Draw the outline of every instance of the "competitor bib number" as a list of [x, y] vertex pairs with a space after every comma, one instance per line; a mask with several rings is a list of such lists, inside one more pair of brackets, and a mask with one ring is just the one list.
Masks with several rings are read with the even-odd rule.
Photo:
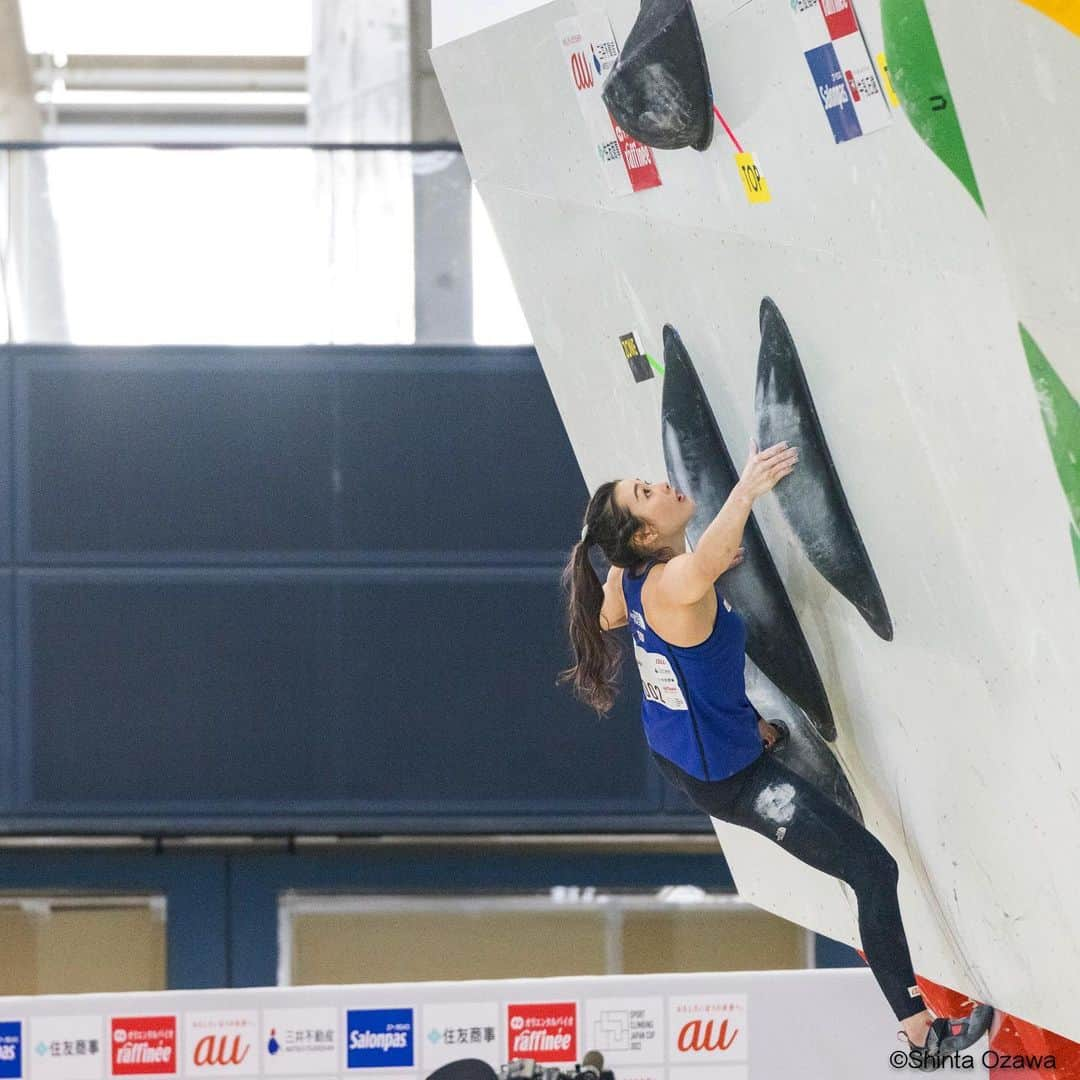
[[634, 651], [645, 697], [672, 710], [689, 710], [674, 672], [667, 658], [662, 655], [646, 651], [635, 642]]

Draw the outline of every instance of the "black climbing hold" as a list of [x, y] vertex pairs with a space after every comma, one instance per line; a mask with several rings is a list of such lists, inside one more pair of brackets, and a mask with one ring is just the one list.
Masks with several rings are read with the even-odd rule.
[[[745, 620], [747, 635], [746, 653], [774, 684], [803, 709], [825, 740], [835, 739], [835, 727], [827, 695], [813, 657], [778, 572], [752, 515], [744, 531], [745, 561], [722, 576], [722, 593]], [[692, 362], [677, 332], [668, 324], [663, 329], [665, 370], [662, 397], [662, 439], [669, 482], [695, 499], [697, 509], [687, 528], [687, 536], [694, 545], [723, 505], [739, 477]]]
[[643, 0], [639, 15], [602, 90], [603, 99], [619, 127], [641, 143], [660, 149], [677, 149], [690, 146], [699, 151], [707, 149], [712, 139], [714, 126], [712, 89], [704, 50], [691, 0]]
[[763, 449], [782, 440], [799, 448], [799, 465], [774, 488], [780, 509], [814, 568], [854, 605], [875, 633], [888, 642], [893, 639], [893, 629], [889, 611], [833, 463], [793, 338], [776, 304], [768, 296], [762, 300], [759, 316], [761, 335], [755, 402], [759, 446]]

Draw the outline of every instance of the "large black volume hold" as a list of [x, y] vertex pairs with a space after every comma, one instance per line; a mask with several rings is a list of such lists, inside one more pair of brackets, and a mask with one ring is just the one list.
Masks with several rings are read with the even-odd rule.
[[658, 149], [677, 149], [690, 146], [699, 151], [705, 150], [712, 140], [714, 127], [712, 90], [703, 44], [690, 0], [643, 0], [639, 15], [602, 90], [602, 98], [619, 126], [637, 141]]
[[893, 639], [893, 626], [886, 602], [834, 465], [792, 336], [775, 302], [766, 296], [761, 302], [759, 320], [761, 335], [755, 399], [759, 445], [763, 447], [783, 440], [800, 449], [800, 465], [775, 489], [780, 509], [813, 566], [835, 588], [852, 603], [875, 633], [887, 642]]
[[[782, 581], [752, 514], [742, 536], [746, 554], [743, 564], [723, 574], [722, 592], [746, 622], [748, 655], [767, 677], [805, 712], [825, 740], [835, 740], [835, 726], [825, 688]], [[677, 332], [668, 324], [663, 329], [665, 371], [662, 398], [662, 435], [667, 473], [672, 484], [695, 499], [697, 509], [686, 530], [693, 545], [722, 507], [739, 478], [695, 368]]]

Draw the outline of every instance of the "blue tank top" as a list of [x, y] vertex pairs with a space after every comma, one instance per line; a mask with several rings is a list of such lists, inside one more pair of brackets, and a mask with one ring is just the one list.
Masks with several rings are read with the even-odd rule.
[[746, 696], [744, 673], [746, 633], [744, 623], [714, 585], [717, 595], [717, 617], [708, 639], [692, 647], [676, 646], [660, 638], [645, 621], [641, 595], [648, 572], [657, 560], [649, 560], [640, 576], [633, 576], [628, 568], [622, 576], [630, 630], [643, 690], [642, 717], [647, 743], [657, 753], [675, 763], [686, 772], [702, 780], [722, 780], [750, 764], [763, 752], [756, 714]]

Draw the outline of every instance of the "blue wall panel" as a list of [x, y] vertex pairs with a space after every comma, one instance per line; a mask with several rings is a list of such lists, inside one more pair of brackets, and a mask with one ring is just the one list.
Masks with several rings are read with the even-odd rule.
[[477, 813], [656, 811], [660, 803], [649, 783], [653, 770], [635, 736], [628, 693], [620, 716], [603, 724], [568, 700], [553, 678], [560, 659], [558, 583], [551, 569], [431, 569], [284, 571], [60, 571], [24, 574], [19, 580], [19, 667], [26, 681], [19, 717], [23, 794], [33, 811], [114, 814], [152, 809], [179, 814], [282, 811]]
[[9, 813], [15, 806], [14, 777], [15, 746], [14, 729], [14, 699], [13, 586], [13, 507], [14, 499], [11, 406], [11, 357], [0, 350], [0, 561], [0, 681], [0, 815]]
[[536, 357], [530, 349], [224, 349], [200, 348], [105, 349], [6, 347], [0, 449], [10, 446], [8, 499], [7, 594], [0, 597], [0, 712], [0, 827], [13, 831], [227, 831], [260, 832], [708, 830], [708, 821], [667, 788], [644, 749], [633, 665], [611, 720], [601, 722], [554, 681], [569, 659], [558, 573], [577, 533], [587, 492]]
[[18, 349], [15, 373], [19, 559], [35, 563], [262, 561], [398, 561], [410, 558], [496, 562], [512, 559], [551, 559], [570, 544], [587, 492], [536, 358], [532, 350], [418, 349], [326, 350], [84, 350]]

